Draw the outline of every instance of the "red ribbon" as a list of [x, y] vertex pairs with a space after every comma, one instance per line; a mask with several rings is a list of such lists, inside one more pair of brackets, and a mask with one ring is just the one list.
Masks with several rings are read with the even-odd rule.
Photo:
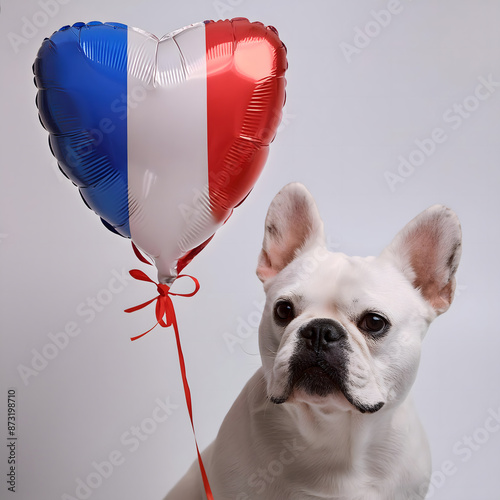
[[[175, 296], [192, 297], [197, 293], [200, 287], [198, 280], [190, 275], [179, 275], [177, 278], [187, 277], [193, 280], [196, 289], [190, 293], [171, 293], [169, 285], [156, 283], [143, 272], [137, 269], [129, 271], [131, 276], [137, 280], [149, 282], [155, 284], [159, 295], [152, 299], [137, 306], [125, 310], [126, 313], [131, 313], [141, 309], [156, 301], [156, 315], [157, 323], [147, 331], [140, 335], [130, 338], [134, 341], [144, 336], [159, 325], [165, 328], [173, 326], [176, 340], [179, 361], [184, 391], [187, 406], [193, 432], [199, 464], [207, 500], [213, 500], [213, 497], [199, 449], [196, 438], [193, 416], [191, 394], [187, 379], [185, 363], [181, 345], [177, 322], [174, 308], [171, 296]], [[140, 260], [145, 263], [151, 265], [140, 253], [134, 244], [134, 251]]]
[[170, 286], [165, 284], [157, 283], [146, 275], [144, 272], [137, 269], [134, 269], [129, 272], [132, 277], [137, 280], [149, 282], [155, 284], [159, 295], [139, 305], [125, 310], [126, 313], [134, 312], [143, 308], [156, 301], [156, 315], [157, 323], [147, 331], [137, 336], [131, 338], [132, 342], [144, 336], [159, 325], [165, 328], [172, 326], [177, 330], [177, 325], [174, 307], [170, 296], [175, 296], [192, 297], [197, 293], [200, 287], [198, 280], [190, 275], [180, 275], [176, 278], [188, 277], [192, 279], [195, 285], [195, 290], [190, 293], [175, 293], [170, 291]]

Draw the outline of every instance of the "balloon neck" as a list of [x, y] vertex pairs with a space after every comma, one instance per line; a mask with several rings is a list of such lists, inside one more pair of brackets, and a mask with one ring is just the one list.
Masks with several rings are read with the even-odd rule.
[[[153, 260], [158, 270], [158, 283], [164, 285], [171, 286], [173, 282], [177, 279], [178, 275], [178, 262], [176, 262], [174, 266], [169, 268], [166, 274], [162, 271], [162, 267], [164, 272], [166, 266], [162, 266], [162, 262], [159, 259], [147, 254], [151, 260]], [[136, 245], [133, 241], [131, 241], [132, 247], [135, 254], [138, 260], [145, 264], [152, 266], [153, 264], [144, 256]]]
[[170, 287], [177, 278], [177, 274], [173, 275], [174, 274], [164, 275], [158, 273], [158, 282], [161, 284], [167, 285]]

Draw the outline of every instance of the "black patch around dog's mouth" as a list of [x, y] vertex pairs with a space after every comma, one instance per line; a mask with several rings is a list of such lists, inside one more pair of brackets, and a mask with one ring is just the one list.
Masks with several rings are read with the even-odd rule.
[[343, 384], [340, 377], [329, 367], [327, 362], [319, 356], [302, 356], [294, 355], [290, 362], [289, 376], [287, 386], [285, 393], [282, 397], [271, 397], [271, 401], [277, 404], [281, 404], [287, 401], [294, 389], [301, 389], [310, 395], [316, 396], [325, 397], [336, 392], [342, 392]]
[[347, 389], [345, 368], [342, 366], [334, 368], [319, 355], [314, 362], [306, 364], [300, 358], [296, 357], [291, 360], [289, 380], [287, 386], [286, 396], [278, 397], [271, 397], [271, 401], [276, 404], [283, 404], [288, 400], [294, 389], [301, 389], [308, 394], [312, 396], [326, 397], [337, 392], [341, 392], [349, 403], [362, 413], [373, 413], [379, 410], [384, 405], [383, 401], [374, 405], [367, 405], [355, 400]]
[[308, 395], [316, 395], [321, 397], [325, 397], [337, 391], [341, 390], [337, 381], [322, 368], [317, 364], [304, 369], [300, 372], [296, 372], [291, 383], [292, 388], [303, 389]]

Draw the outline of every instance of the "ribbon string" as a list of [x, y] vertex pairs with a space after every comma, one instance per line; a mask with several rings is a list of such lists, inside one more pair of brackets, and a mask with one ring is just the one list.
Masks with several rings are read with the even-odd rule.
[[[197, 442], [194, 424], [191, 394], [187, 378], [184, 358], [182, 350], [175, 311], [171, 297], [172, 296], [192, 297], [197, 293], [200, 287], [198, 280], [190, 275], [180, 275], [176, 278], [189, 277], [195, 283], [195, 288], [193, 292], [187, 293], [175, 293], [170, 291], [170, 286], [165, 284], [157, 283], [143, 272], [137, 269], [129, 271], [134, 279], [151, 283], [157, 286], [158, 296], [143, 303], [125, 310], [126, 313], [131, 313], [144, 308], [156, 301], [156, 317], [157, 321], [155, 325], [147, 331], [130, 339], [134, 341], [144, 336], [151, 331], [158, 325], [165, 328], [172, 326], [174, 330], [185, 398], [189, 415], [196, 448], [198, 461], [206, 495], [208, 500], [214, 500]], [[134, 250], [137, 256], [141, 255], [134, 245]], [[150, 264], [144, 257], [140, 261]]]

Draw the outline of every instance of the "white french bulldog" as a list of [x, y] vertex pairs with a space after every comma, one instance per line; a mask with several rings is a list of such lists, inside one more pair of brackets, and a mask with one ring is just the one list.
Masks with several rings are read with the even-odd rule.
[[[215, 500], [326, 500], [416, 500], [425, 498], [431, 472], [430, 454], [427, 439], [408, 394], [417, 374], [422, 341], [430, 323], [451, 305], [455, 287], [455, 274], [461, 254], [461, 230], [456, 214], [441, 205], [430, 207], [410, 222], [378, 257], [359, 258], [327, 251], [322, 222], [312, 196], [300, 183], [286, 185], [276, 196], [267, 213], [263, 246], [258, 262], [257, 275], [264, 284], [266, 304], [259, 331], [259, 341], [262, 366], [246, 385], [225, 418], [216, 439], [202, 455]], [[188, 472], [167, 496], [166, 500], [205, 500], [198, 462]]]

